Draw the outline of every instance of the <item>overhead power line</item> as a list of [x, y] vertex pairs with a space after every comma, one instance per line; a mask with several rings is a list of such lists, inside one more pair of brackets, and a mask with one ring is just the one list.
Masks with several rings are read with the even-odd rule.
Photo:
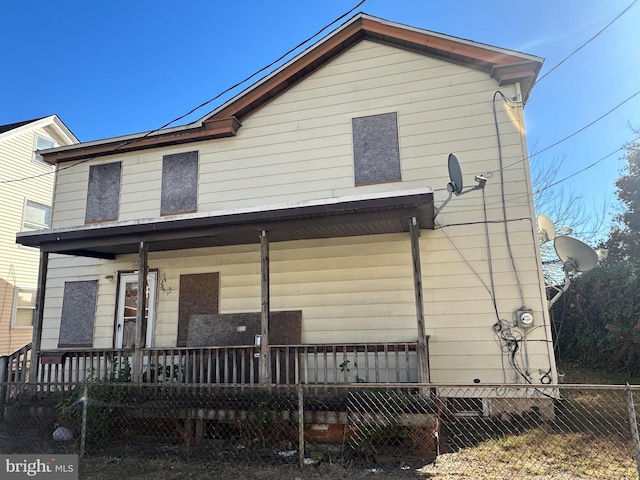
[[631, 144], [640, 140], [640, 136], [623, 146], [603, 157], [575, 172], [555, 182], [550, 184], [539, 190], [539, 192], [544, 191], [565, 181], [591, 168], [600, 163], [606, 159], [612, 156], [621, 150], [625, 149], [627, 145]]
[[[527, 197], [532, 193], [535, 195], [543, 192], [591, 168], [614, 155], [622, 150], [626, 149], [628, 145], [630, 145], [636, 142], [640, 141], [640, 136], [639, 136], [613, 151], [588, 165], [544, 187], [533, 192], [526, 193], [510, 196], [509, 201], [512, 202], [519, 199], [523, 199]], [[502, 199], [487, 202], [487, 205], [494, 205], [502, 203]], [[433, 191], [446, 191], [445, 187], [444, 188], [436, 189]], [[452, 205], [450, 209], [456, 209]], [[503, 222], [501, 220], [495, 223]], [[477, 223], [484, 223], [482, 222], [474, 222]]]
[[527, 156], [510, 164], [487, 173], [491, 175], [502, 170], [505, 170], [513, 166], [528, 160], [532, 158], [532, 157], [550, 149], [566, 141], [585, 130], [606, 117], [612, 113], [620, 107], [640, 94], [640, 90], [639, 90], [602, 115], [591, 122], [570, 134], [550, 145], [542, 149], [535, 152], [535, 154]]
[[[181, 120], [218, 99], [233, 90], [247, 82], [259, 74], [269, 69], [284, 59], [319, 35], [327, 29], [350, 14], [364, 4], [368, 0], [362, 0], [348, 11], [324, 26], [314, 34], [304, 40], [272, 62], [264, 67], [256, 71], [241, 81], [228, 88], [176, 118], [155, 129], [148, 132], [143, 136], [123, 142], [111, 150], [108, 154], [114, 153], [123, 147], [142, 140], [174, 123]], [[40, 174], [13, 179], [0, 180], [0, 184], [14, 183], [42, 177], [56, 173], [54, 172], [69, 169], [97, 158], [94, 156], [80, 161], [68, 166], [59, 168], [57, 170]]]
[[563, 59], [553, 67], [535, 82], [534, 86], [538, 84], [542, 80], [559, 67], [567, 60], [579, 51], [596, 38], [606, 30], [610, 26], [625, 14], [638, 0], [635, 0], [627, 7], [610, 22], [593, 36]]

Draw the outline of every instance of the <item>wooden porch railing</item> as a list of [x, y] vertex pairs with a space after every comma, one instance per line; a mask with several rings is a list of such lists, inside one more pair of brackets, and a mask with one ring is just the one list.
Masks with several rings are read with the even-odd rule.
[[20, 383], [26, 381], [30, 362], [32, 345], [31, 342], [10, 355], [0, 358], [0, 382], [5, 382]]
[[[417, 370], [417, 342], [405, 342], [404, 343], [300, 345], [270, 346], [271, 359], [270, 372], [271, 384], [288, 385], [300, 383], [314, 385], [328, 385], [350, 383], [414, 383], [418, 381]], [[234, 385], [253, 385], [259, 383], [260, 346], [235, 346], [234, 347], [178, 348], [152, 348], [142, 350], [143, 363], [142, 383], [168, 383]], [[103, 350], [59, 351], [52, 355], [43, 355], [42, 362], [38, 366], [37, 383], [45, 389], [57, 390], [67, 385], [90, 381], [132, 381], [133, 350], [105, 349]], [[19, 383], [26, 382], [29, 350], [28, 346], [12, 356], [10, 363], [13, 375], [5, 381]]]
[[8, 398], [13, 395], [13, 389], [7, 387], [7, 384], [17, 384], [24, 383], [28, 377], [28, 370], [30, 366], [32, 344], [30, 343], [10, 355], [6, 356], [0, 357], [0, 406]]

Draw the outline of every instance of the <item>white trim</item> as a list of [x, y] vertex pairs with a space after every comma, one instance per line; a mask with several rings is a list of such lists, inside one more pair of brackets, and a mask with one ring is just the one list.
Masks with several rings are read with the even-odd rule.
[[[50, 229], [52, 213], [52, 205], [47, 205], [43, 203], [38, 202], [25, 197], [24, 199], [23, 206], [22, 217], [20, 226], [21, 230], [19, 231], [24, 232], [37, 231], [48, 230]], [[39, 206], [41, 206], [49, 209], [49, 225], [42, 229], [29, 229], [25, 230], [26, 214], [26, 210], [29, 203]]]
[[[40, 166], [47, 167], [50, 171], [52, 168], [54, 166], [46, 162], [45, 162], [41, 155], [36, 152], [47, 150], [56, 147], [56, 141], [48, 136], [41, 134], [37, 132], [34, 132], [33, 149], [32, 158], [32, 162]], [[38, 143], [38, 139], [42, 139], [50, 141], [54, 145], [46, 149], [38, 149], [37, 145]]]
[[[115, 332], [114, 341], [115, 339], [115, 348], [123, 348], [124, 319], [125, 321], [124, 313], [125, 305], [123, 301], [126, 285], [129, 283], [138, 283], [138, 272], [119, 272], [119, 283], [116, 302], [117, 306]], [[150, 270], [147, 276], [147, 285], [149, 293], [149, 299], [147, 307], [148, 311], [146, 335], [144, 348], [152, 348], [153, 342], [156, 316], [157, 286], [158, 270]]]
[[37, 120], [7, 131], [0, 134], [0, 141], [4, 140], [13, 136], [18, 135], [33, 129], [52, 127], [56, 130], [56, 133], [67, 140], [70, 144], [76, 144], [80, 142], [75, 136], [57, 116], [58, 115], [52, 115], [47, 117]]

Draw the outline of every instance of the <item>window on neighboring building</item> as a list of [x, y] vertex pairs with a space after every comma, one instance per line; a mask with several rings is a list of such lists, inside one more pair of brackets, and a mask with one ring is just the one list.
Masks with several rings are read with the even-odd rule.
[[50, 166], [50, 165], [46, 163], [41, 155], [37, 153], [38, 150], [42, 150], [51, 148], [55, 147], [55, 142], [49, 138], [36, 134], [35, 136], [34, 161]]
[[161, 215], [166, 215], [197, 212], [198, 151], [194, 151], [177, 154], [167, 155], [163, 156], [162, 177], [161, 208]]
[[120, 196], [121, 172], [121, 162], [113, 162], [105, 164], [91, 166], [89, 170], [89, 175], [87, 193], [87, 200], [85, 216], [85, 223], [94, 223], [99, 222], [114, 221], [118, 219]]
[[401, 175], [397, 119], [397, 113], [390, 113], [356, 118], [352, 118], [353, 137], [355, 185], [361, 185], [400, 181]]
[[16, 297], [14, 303], [15, 304], [13, 327], [32, 327], [36, 303], [36, 288], [26, 288], [18, 287], [16, 290]]
[[28, 200], [26, 200], [25, 205], [23, 219], [22, 231], [39, 230], [49, 228], [51, 223], [51, 208], [52, 207]]

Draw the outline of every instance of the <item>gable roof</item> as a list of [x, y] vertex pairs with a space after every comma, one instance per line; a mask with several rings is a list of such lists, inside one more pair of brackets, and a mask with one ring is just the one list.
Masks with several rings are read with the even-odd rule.
[[364, 14], [358, 14], [344, 25], [296, 58], [260, 81], [242, 94], [199, 120], [203, 123], [234, 117], [241, 121], [245, 117], [268, 101], [302, 80], [337, 56], [363, 40], [367, 40], [395, 47], [488, 73], [502, 85], [521, 82], [524, 100], [527, 99], [534, 81], [542, 65], [542, 59], [525, 54], [391, 22]]
[[196, 122], [183, 126], [101, 140], [43, 151], [43, 157], [49, 164], [108, 155], [117, 153], [233, 136], [241, 126], [242, 120], [313, 73], [339, 55], [363, 40], [367, 40], [391, 46], [467, 67], [487, 73], [501, 85], [520, 83], [523, 101], [527, 100], [543, 62], [539, 57], [391, 22], [360, 13], [303, 52]]
[[0, 134], [4, 133], [9, 131], [31, 123], [39, 120], [46, 117], [41, 117], [39, 118], [33, 119], [25, 121], [4, 125], [0, 125]]
[[50, 115], [50, 116], [33, 119], [0, 126], [0, 141], [8, 137], [22, 133], [23, 131], [35, 128], [47, 127], [52, 126], [61, 137], [65, 137], [71, 144], [77, 144], [79, 141], [73, 133], [68, 128], [57, 115]]

